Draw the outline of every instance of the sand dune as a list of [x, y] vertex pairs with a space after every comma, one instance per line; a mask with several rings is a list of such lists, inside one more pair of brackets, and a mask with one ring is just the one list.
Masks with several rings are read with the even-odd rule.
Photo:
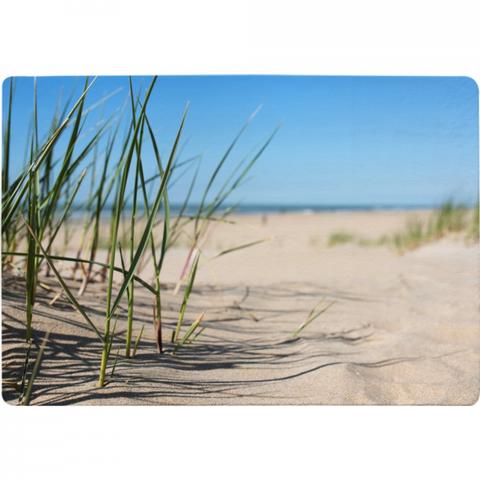
[[[98, 341], [66, 300], [60, 299], [53, 308], [47, 304], [54, 293], [40, 290], [34, 321], [38, 339], [53, 326], [51, 337], [32, 396], [32, 404], [368, 404], [473, 404], [480, 392], [480, 326], [478, 310], [479, 248], [451, 238], [400, 256], [388, 247], [326, 246], [329, 233], [342, 229], [373, 238], [401, 227], [410, 212], [348, 212], [302, 215], [270, 215], [266, 221], [259, 216], [236, 217], [237, 225], [218, 225], [211, 231], [187, 313], [189, 321], [205, 310], [205, 330], [193, 343], [172, 354], [157, 355], [153, 339], [151, 296], [137, 288], [136, 333], [144, 323], [145, 333], [136, 358], [127, 361], [120, 356], [114, 373], [105, 389], [96, 388], [98, 361], [101, 349]], [[15, 392], [8, 382], [21, 370], [25, 347], [21, 342], [24, 326], [24, 287], [17, 277], [3, 275], [3, 351], [4, 399], [15, 404]], [[171, 294], [187, 252], [186, 247], [173, 250], [165, 267], [164, 337], [169, 339], [182, 297]], [[81, 301], [101, 326], [105, 299], [101, 284], [91, 284]], [[291, 336], [320, 298], [336, 302], [296, 338]], [[268, 237], [265, 243], [215, 259], [216, 253], [240, 244]], [[120, 310], [116, 351], [124, 339], [126, 313]], [[57, 290], [54, 277], [43, 281]], [[148, 278], [148, 267], [141, 275]]]

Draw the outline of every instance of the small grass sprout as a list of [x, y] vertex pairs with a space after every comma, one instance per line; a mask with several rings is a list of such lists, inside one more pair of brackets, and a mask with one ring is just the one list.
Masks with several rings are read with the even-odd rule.
[[297, 329], [292, 332], [292, 338], [295, 338], [299, 336], [301, 332], [317, 318], [322, 314], [328, 310], [336, 301], [332, 301], [324, 305], [325, 299], [322, 298], [317, 304], [309, 313], [306, 319]]

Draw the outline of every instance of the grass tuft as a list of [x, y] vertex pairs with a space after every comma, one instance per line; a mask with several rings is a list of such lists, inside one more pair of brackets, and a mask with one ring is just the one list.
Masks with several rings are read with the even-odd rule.
[[[108, 93], [98, 101], [88, 105], [95, 79], [84, 78], [82, 93], [63, 104], [58, 101], [51, 118], [47, 119], [48, 134], [43, 134], [45, 117], [37, 106], [37, 81], [33, 82], [32, 126], [26, 142], [26, 163], [15, 178], [12, 174], [12, 118], [14, 114], [14, 80], [9, 81], [3, 137], [2, 188], [2, 268], [20, 271], [26, 279], [25, 320], [27, 346], [31, 346], [35, 325], [35, 305], [38, 286], [42, 287], [43, 276], [54, 276], [62, 290], [53, 293], [52, 308], [57, 308], [56, 301], [62, 293], [99, 339], [102, 353], [99, 362], [98, 385], [103, 388], [108, 365], [113, 376], [118, 359], [117, 352], [113, 366], [109, 364], [119, 316], [117, 312], [122, 302], [127, 304], [127, 324], [125, 338], [125, 357], [135, 356], [144, 331], [143, 324], [134, 342], [132, 333], [136, 330], [135, 299], [137, 288], [144, 287], [153, 298], [153, 322], [158, 352], [163, 353], [162, 324], [162, 268], [170, 249], [186, 239], [189, 251], [178, 288], [186, 281], [183, 298], [172, 340], [174, 350], [194, 341], [203, 330], [202, 315], [182, 333], [185, 314], [195, 280], [203, 243], [211, 224], [225, 221], [234, 208], [223, 208], [229, 196], [240, 188], [247, 176], [276, 134], [276, 128], [258, 150], [229, 167], [230, 162], [245, 130], [257, 112], [248, 119], [210, 172], [204, 177], [198, 155], [182, 160], [180, 144], [188, 112], [188, 103], [181, 118], [165, 162], [160, 155], [160, 142], [149, 119], [150, 102], [157, 78], [153, 77], [144, 93], [136, 93], [130, 78], [125, 108], [93, 125], [88, 120], [91, 113], [118, 92]], [[105, 296], [103, 330], [96, 325], [82, 298], [90, 283], [101, 281]], [[191, 171], [193, 174], [179, 213], [171, 219], [169, 192], [173, 184]], [[200, 177], [209, 179], [200, 191], [201, 205], [195, 210], [191, 204], [191, 197]], [[82, 281], [75, 295], [65, 273], [58, 268], [58, 261], [67, 266], [72, 279]], [[263, 239], [220, 252], [219, 257], [256, 245]], [[153, 278], [145, 279], [139, 275], [150, 262]], [[71, 221], [75, 210], [82, 211], [81, 222]], [[146, 163], [152, 157], [154, 170], [146, 175]], [[107, 258], [101, 262], [96, 259], [102, 248]], [[75, 252], [70, 245], [72, 238], [76, 240]], [[108, 233], [102, 230], [104, 224], [108, 224]]]
[[340, 231], [331, 234], [328, 241], [328, 246], [332, 247], [338, 245], [352, 243], [362, 246], [378, 246], [387, 245], [391, 246], [401, 254], [418, 248], [433, 241], [437, 241], [447, 236], [463, 236], [467, 242], [471, 241], [476, 242], [479, 238], [479, 208], [478, 203], [471, 211], [465, 206], [448, 200], [439, 208], [433, 211], [426, 221], [422, 220], [415, 215], [408, 218], [403, 229], [389, 235], [384, 235], [375, 239], [359, 237], [350, 232]]
[[335, 232], [330, 235], [329, 238], [328, 242], [328, 246], [331, 247], [338, 245], [342, 245], [344, 244], [351, 243], [355, 240], [355, 236], [352, 234], [347, 232], [341, 231], [337, 232]]

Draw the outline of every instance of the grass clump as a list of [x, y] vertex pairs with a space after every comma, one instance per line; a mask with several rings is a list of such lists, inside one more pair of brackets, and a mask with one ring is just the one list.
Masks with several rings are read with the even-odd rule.
[[353, 244], [365, 247], [380, 246], [386, 244], [388, 240], [387, 236], [383, 236], [377, 239], [373, 239], [369, 238], [361, 237], [349, 232], [343, 231], [337, 231], [330, 234], [328, 241], [328, 247], [333, 247], [338, 245]]
[[354, 242], [356, 238], [353, 234], [343, 231], [339, 231], [337, 232], [333, 232], [329, 237], [328, 242], [328, 246], [331, 247], [338, 245], [341, 245]]
[[[54, 275], [63, 294], [99, 339], [101, 350], [97, 385], [104, 387], [118, 320], [118, 307], [124, 302], [128, 308], [125, 341], [125, 358], [135, 356], [145, 327], [136, 328], [135, 311], [136, 288], [144, 288], [152, 295], [153, 317], [158, 353], [164, 353], [162, 330], [162, 267], [170, 249], [185, 238], [189, 249], [178, 287], [186, 280], [183, 300], [172, 340], [171, 351], [191, 343], [202, 331], [202, 315], [189, 325], [184, 325], [184, 319], [202, 253], [202, 243], [212, 222], [224, 222], [235, 207], [225, 208], [226, 200], [246, 181], [247, 176], [276, 134], [276, 129], [257, 150], [234, 165], [229, 173], [224, 175], [227, 164], [240, 138], [256, 113], [249, 118], [213, 168], [206, 185], [200, 192], [201, 203], [194, 211], [190, 202], [200, 169], [200, 163], [194, 163], [198, 156], [182, 161], [179, 152], [188, 113], [188, 104], [179, 122], [166, 159], [161, 158], [157, 135], [149, 119], [150, 101], [157, 79], [153, 77], [144, 94], [134, 91], [132, 79], [128, 83], [127, 107], [91, 127], [87, 120], [93, 109], [102, 104], [103, 99], [88, 107], [88, 96], [95, 83], [95, 79], [85, 79], [81, 93], [73, 104], [70, 99], [54, 112], [46, 135], [41, 134], [37, 103], [37, 84], [34, 80], [31, 128], [27, 141], [27, 157], [24, 168], [14, 177], [12, 169], [12, 118], [15, 114], [14, 79], [10, 79], [4, 119], [2, 177], [2, 271], [13, 269], [22, 272], [26, 282], [25, 303], [25, 340], [30, 347], [34, 329], [36, 293], [41, 275]], [[94, 280], [102, 282], [105, 295], [103, 329], [93, 318], [89, 309], [82, 305], [82, 296]], [[173, 184], [193, 168], [193, 174], [178, 214], [171, 219], [169, 193]], [[82, 281], [76, 293], [58, 265], [59, 261], [70, 266], [71, 276]], [[139, 276], [147, 263], [152, 264], [153, 278], [145, 279]], [[71, 223], [72, 210], [76, 207], [83, 212], [83, 221]], [[255, 245], [259, 241], [222, 251], [219, 256]], [[83, 200], [78, 199], [82, 184], [88, 182], [88, 192]], [[156, 170], [147, 178], [145, 174], [145, 165], [148, 160]], [[102, 247], [107, 253], [107, 259], [99, 263], [97, 256]], [[75, 253], [71, 253], [70, 240], [75, 236], [78, 241]], [[108, 224], [108, 232], [100, 231], [103, 224]], [[64, 236], [63, 245], [58, 240], [62, 231]], [[112, 372], [118, 360], [117, 353]]]
[[468, 218], [469, 209], [464, 204], [457, 204], [452, 201], [447, 201], [439, 208], [433, 211], [427, 220], [423, 221], [415, 216], [408, 219], [404, 229], [392, 235], [391, 242], [394, 247], [398, 252], [403, 253], [420, 247], [431, 242], [439, 240], [447, 236], [453, 235], [462, 236], [467, 240], [475, 228], [476, 217], [474, 212], [479, 210], [475, 208], [471, 219]]
[[423, 220], [417, 216], [412, 216], [408, 218], [403, 229], [389, 235], [383, 235], [378, 238], [369, 238], [359, 237], [351, 233], [343, 231], [334, 232], [329, 236], [328, 247], [350, 243], [366, 247], [387, 245], [392, 247], [400, 253], [411, 251], [431, 242], [437, 241], [447, 236], [463, 237], [468, 242], [477, 242], [479, 238], [479, 204], [471, 209], [462, 204], [458, 204], [450, 200], [441, 205], [438, 209], [434, 210], [427, 219]]
[[411, 250], [417, 248], [426, 242], [427, 237], [425, 227], [422, 221], [417, 218], [411, 217], [413, 218], [408, 219], [405, 227], [403, 231], [393, 234], [392, 238], [392, 242], [396, 249], [400, 251]]

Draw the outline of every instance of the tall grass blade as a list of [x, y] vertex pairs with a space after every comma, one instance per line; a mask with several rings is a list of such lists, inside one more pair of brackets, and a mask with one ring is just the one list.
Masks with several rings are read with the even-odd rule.
[[227, 149], [220, 161], [219, 161], [210, 178], [202, 196], [198, 211], [198, 215], [202, 213], [205, 202], [209, 192], [217, 176], [240, 138], [248, 126], [260, 109], [260, 105], [250, 116], [240, 130], [232, 142]]
[[254, 246], [265, 242], [271, 240], [270, 238], [264, 238], [266, 239], [262, 239], [244, 244], [224, 250], [219, 253], [212, 258], [217, 258], [224, 255], [240, 250]]
[[176, 327], [173, 333], [172, 340], [173, 343], [177, 342], [184, 319], [184, 317], [188, 302], [193, 286], [195, 279], [199, 261], [200, 255], [197, 251], [197, 253], [193, 263], [185, 289], [182, 304], [179, 313], [179, 317], [177, 322]]
[[2, 194], [5, 194], [9, 189], [10, 161], [11, 126], [12, 113], [13, 97], [13, 78], [11, 77], [9, 81], [8, 109], [7, 118], [5, 124], [3, 135], [3, 153], [2, 176]]

